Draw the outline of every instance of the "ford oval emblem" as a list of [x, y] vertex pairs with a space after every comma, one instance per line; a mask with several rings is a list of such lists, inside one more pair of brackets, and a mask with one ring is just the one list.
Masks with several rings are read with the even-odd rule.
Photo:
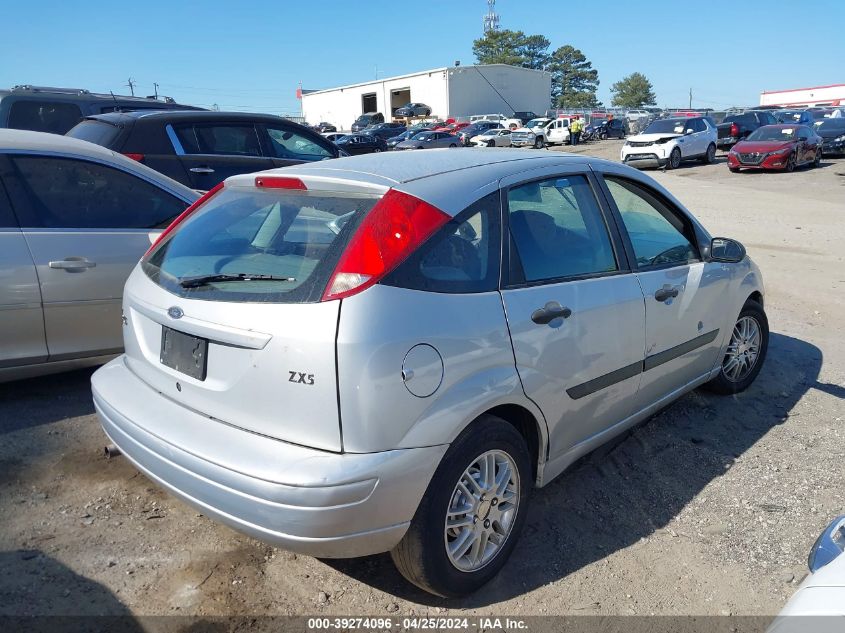
[[183, 310], [177, 306], [174, 306], [169, 308], [167, 312], [168, 316], [174, 319], [181, 319], [184, 314]]

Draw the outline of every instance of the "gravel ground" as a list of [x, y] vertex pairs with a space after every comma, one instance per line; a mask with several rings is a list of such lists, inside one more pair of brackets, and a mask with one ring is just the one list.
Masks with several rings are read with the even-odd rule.
[[[842, 263], [845, 161], [826, 160], [820, 169], [784, 174], [729, 174], [721, 157], [716, 166], [690, 165], [673, 172], [652, 172], [715, 233], [743, 240], [764, 273], [772, 334], [768, 360], [754, 387], [736, 397], [720, 397], [697, 391], [683, 398], [613, 445], [585, 458], [548, 487], [534, 492], [526, 528], [509, 564], [494, 582], [469, 598], [452, 602], [433, 598], [404, 583], [385, 555], [347, 561], [322, 561], [281, 551], [222, 527], [165, 494], [121, 458], [107, 460], [101, 455], [104, 441], [90, 401], [89, 370], [0, 386], [0, 615], [54, 614], [215, 615], [312, 614], [400, 615], [425, 614], [569, 615], [684, 614], [707, 615], [764, 615], [777, 613], [804, 575], [807, 550], [831, 517], [843, 511], [845, 439], [845, 344], [842, 337], [845, 274]], [[617, 159], [621, 142], [607, 141], [575, 147], [575, 151]]]

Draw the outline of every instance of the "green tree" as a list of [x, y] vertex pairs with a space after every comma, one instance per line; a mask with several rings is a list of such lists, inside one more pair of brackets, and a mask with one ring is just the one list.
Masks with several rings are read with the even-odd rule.
[[486, 32], [483, 37], [473, 41], [473, 52], [479, 64], [506, 64], [536, 69], [541, 69], [545, 67], [549, 60], [548, 50], [550, 43], [548, 39], [541, 35], [526, 36], [522, 31], [500, 30]]
[[570, 45], [565, 45], [555, 50], [550, 56], [550, 60], [547, 68], [552, 73], [552, 103], [561, 108], [578, 108], [593, 107], [600, 104], [596, 98], [596, 91], [599, 84], [598, 73], [580, 50]]
[[656, 105], [656, 99], [651, 82], [642, 74], [638, 72], [635, 72], [630, 75], [613, 84], [610, 90], [612, 94], [612, 105], [627, 108], [637, 108], [647, 105]]

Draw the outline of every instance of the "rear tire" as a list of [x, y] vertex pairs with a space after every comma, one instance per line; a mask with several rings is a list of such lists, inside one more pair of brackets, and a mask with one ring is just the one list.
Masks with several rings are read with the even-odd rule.
[[[745, 390], [753, 383], [761, 369], [766, 357], [769, 337], [769, 328], [767, 318], [762, 306], [755, 301], [749, 299], [743, 307], [734, 326], [719, 374], [704, 386], [709, 390], [724, 395], [735, 394]], [[748, 329], [742, 329], [747, 325]]]
[[[472, 593], [494, 577], [505, 564], [515, 545], [525, 520], [532, 475], [530, 456], [525, 440], [513, 426], [500, 418], [486, 413], [464, 430], [448, 449], [430, 482], [405, 536], [391, 552], [394, 564], [407, 580], [426, 591], [444, 597], [458, 597]], [[459, 525], [447, 527], [446, 522], [450, 518]], [[496, 486], [496, 477], [506, 477]], [[485, 463], [493, 472], [484, 470]]]
[[382, 151], [380, 148], [375, 148], [373, 151], [374, 153], [378, 153]]
[[449, 148], [456, 148], [457, 146], [457, 145], [453, 143], [449, 145]]
[[716, 146], [711, 143], [708, 147], [706, 152], [702, 160], [706, 164], [712, 164], [715, 162], [716, 152]]

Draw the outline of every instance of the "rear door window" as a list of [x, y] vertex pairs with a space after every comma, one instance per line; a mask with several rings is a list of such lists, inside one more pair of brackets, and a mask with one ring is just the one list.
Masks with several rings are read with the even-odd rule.
[[266, 129], [270, 140], [270, 146], [272, 154], [275, 158], [304, 161], [317, 161], [335, 157], [337, 152], [324, 145], [293, 130], [282, 127], [275, 127], [267, 125]]
[[173, 126], [174, 131], [183, 149], [185, 154], [224, 155], [262, 156], [257, 129], [253, 124], [197, 124], [185, 126]]
[[19, 205], [15, 200], [16, 210], [22, 226], [30, 228], [151, 229], [163, 228], [188, 207], [187, 203], [166, 192], [153, 184], [120, 170], [97, 163], [76, 159], [20, 155], [12, 157], [13, 173], [20, 184], [25, 198]]
[[82, 117], [81, 111], [77, 104], [45, 101], [25, 100], [15, 100], [10, 109], [8, 128], [37, 131], [59, 134], [64, 134], [78, 123]]
[[[363, 215], [373, 207], [379, 197], [315, 192], [224, 188], [166, 238], [143, 264], [145, 272], [155, 282], [174, 294], [194, 299], [234, 302], [265, 302], [298, 303], [319, 301], [344, 247]], [[193, 285], [185, 280], [211, 275], [265, 275], [279, 278], [275, 280], [221, 281]]]
[[607, 226], [588, 180], [582, 174], [526, 183], [512, 188], [508, 191], [508, 222], [513, 246], [521, 266], [525, 282], [530, 282], [603, 274], [618, 270]]

